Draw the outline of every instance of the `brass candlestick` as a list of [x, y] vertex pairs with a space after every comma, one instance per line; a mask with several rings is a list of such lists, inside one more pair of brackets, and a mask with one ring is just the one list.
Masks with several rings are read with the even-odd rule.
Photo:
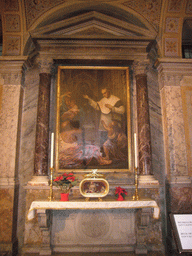
[[132, 199], [136, 201], [139, 200], [138, 189], [138, 168], [135, 168], [135, 194]]
[[50, 185], [49, 198], [48, 196], [49, 201], [52, 201], [54, 199], [53, 196], [53, 168], [50, 168], [51, 172], [50, 177]]

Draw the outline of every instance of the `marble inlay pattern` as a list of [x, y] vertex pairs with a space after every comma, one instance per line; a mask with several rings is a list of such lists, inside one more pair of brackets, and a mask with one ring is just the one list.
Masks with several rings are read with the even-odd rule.
[[163, 103], [166, 110], [166, 116], [164, 116], [167, 126], [167, 133], [165, 138], [164, 138], [167, 142], [167, 152], [169, 152], [170, 170], [170, 174], [174, 176], [179, 176], [186, 175], [188, 174], [187, 167], [186, 151], [185, 142], [184, 126], [182, 106], [181, 96], [181, 92], [180, 87], [174, 86], [176, 87], [164, 87], [163, 92], [164, 90], [165, 100]]

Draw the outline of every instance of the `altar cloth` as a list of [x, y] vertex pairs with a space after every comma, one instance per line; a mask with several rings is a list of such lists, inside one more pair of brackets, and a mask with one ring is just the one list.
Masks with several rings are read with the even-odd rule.
[[68, 201], [64, 202], [58, 201], [34, 201], [32, 202], [29, 210], [27, 216], [28, 220], [32, 220], [35, 216], [35, 211], [38, 210], [60, 210], [79, 209], [83, 210], [108, 209], [130, 209], [149, 208], [153, 208], [153, 218], [157, 219], [159, 218], [160, 210], [155, 200], [146, 200], [130, 201], [126, 200], [122, 201], [113, 201], [115, 200], [109, 201], [82, 201], [78, 200], [76, 201]]

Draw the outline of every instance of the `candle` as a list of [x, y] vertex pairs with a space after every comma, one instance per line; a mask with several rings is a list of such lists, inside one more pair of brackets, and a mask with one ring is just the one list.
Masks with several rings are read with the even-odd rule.
[[54, 133], [51, 133], [51, 156], [50, 163], [50, 167], [53, 168], [53, 162], [54, 148]]
[[135, 168], [139, 167], [138, 166], [138, 156], [137, 158], [138, 155], [137, 150], [138, 152], [137, 147], [137, 137], [135, 132], [134, 134], [134, 142], [135, 156]]

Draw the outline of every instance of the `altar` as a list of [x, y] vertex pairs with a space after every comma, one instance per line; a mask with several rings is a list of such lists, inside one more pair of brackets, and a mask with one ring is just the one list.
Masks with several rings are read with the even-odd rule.
[[39, 248], [39, 255], [50, 255], [54, 252], [63, 252], [82, 251], [86, 252], [91, 251], [135, 251], [135, 253], [147, 253], [147, 246], [144, 241], [144, 235], [146, 237], [151, 219], [159, 219], [160, 210], [155, 200], [145, 199], [136, 201], [130, 200], [118, 201], [108, 198], [101, 201], [93, 200], [88, 202], [82, 199], [78, 200], [71, 200], [67, 202], [53, 201], [34, 201], [32, 202], [28, 212], [27, 217], [30, 222], [37, 218], [42, 237], [41, 244]]

